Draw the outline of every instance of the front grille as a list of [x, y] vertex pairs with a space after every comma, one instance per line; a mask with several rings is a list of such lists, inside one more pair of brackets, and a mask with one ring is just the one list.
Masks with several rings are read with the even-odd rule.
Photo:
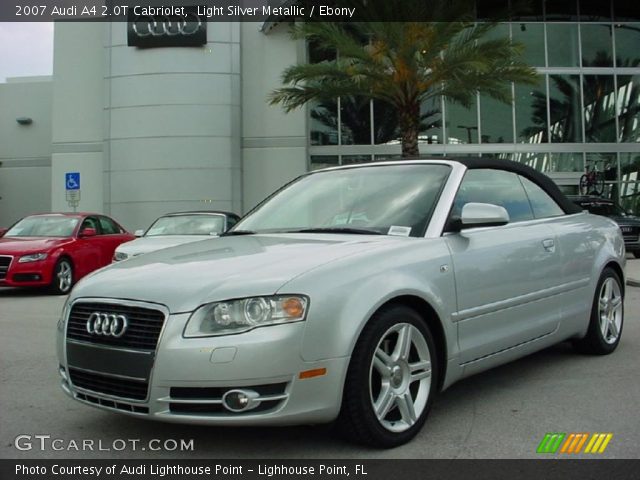
[[149, 414], [149, 408], [136, 405], [129, 404], [105, 399], [96, 397], [82, 393], [77, 393], [75, 398], [98, 405], [112, 408], [128, 412], [143, 414]]
[[0, 256], [0, 280], [2, 280], [6, 278], [9, 267], [13, 257], [11, 256]]
[[[67, 332], [67, 338], [96, 344], [147, 351], [155, 350], [166, 316], [163, 312], [155, 309], [129, 306], [106, 303], [76, 303], [72, 308], [68, 321]], [[93, 312], [122, 315], [127, 317], [128, 326], [123, 335], [118, 338], [111, 336], [90, 334], [87, 329], [87, 321]]]
[[147, 398], [148, 382], [113, 377], [92, 372], [83, 371], [70, 367], [69, 372], [71, 383], [76, 387], [98, 393], [124, 398], [136, 400], [143, 400]]

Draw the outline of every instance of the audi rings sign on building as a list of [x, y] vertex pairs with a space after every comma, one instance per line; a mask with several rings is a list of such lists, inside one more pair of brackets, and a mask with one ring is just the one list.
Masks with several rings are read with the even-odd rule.
[[97, 312], [93, 312], [89, 317], [86, 323], [86, 329], [88, 333], [94, 335], [118, 338], [123, 336], [128, 326], [128, 322], [127, 317], [121, 314], [112, 314]]
[[195, 10], [185, 6], [185, 15], [135, 15], [130, 13], [128, 17], [128, 45], [142, 48], [163, 47], [200, 46], [207, 44], [207, 20], [198, 15]]

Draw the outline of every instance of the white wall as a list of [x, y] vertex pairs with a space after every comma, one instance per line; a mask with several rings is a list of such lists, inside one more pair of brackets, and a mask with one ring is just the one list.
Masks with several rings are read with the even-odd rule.
[[[0, 83], [0, 226], [6, 227], [26, 215], [36, 212], [46, 212], [50, 210], [51, 166], [51, 109], [52, 83], [50, 77], [8, 79], [8, 83]], [[20, 117], [30, 117], [34, 122], [30, 125], [19, 125], [16, 120]]]
[[304, 42], [290, 39], [288, 24], [279, 24], [266, 35], [259, 30], [261, 24], [245, 22], [242, 26], [242, 66], [243, 144], [243, 207], [246, 212], [265, 197], [284, 184], [307, 170], [307, 117], [304, 108], [285, 114], [280, 106], [271, 106], [267, 104], [267, 98], [270, 92], [281, 85], [280, 79], [283, 71], [286, 67], [304, 60]]

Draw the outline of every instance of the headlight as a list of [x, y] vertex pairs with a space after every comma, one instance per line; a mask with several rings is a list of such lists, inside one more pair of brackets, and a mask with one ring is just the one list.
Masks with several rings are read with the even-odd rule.
[[69, 297], [67, 297], [63, 306], [63, 308], [59, 319], [57, 323], [57, 325], [58, 331], [62, 332], [64, 329], [65, 320], [67, 317], [69, 312], [68, 311], [70, 302], [69, 301]]
[[113, 259], [114, 262], [126, 260], [129, 256], [129, 255], [123, 252], [117, 252], [117, 250], [114, 254]]
[[19, 262], [20, 263], [32, 262], [37, 261], [43, 260], [47, 258], [47, 253], [36, 253], [32, 254], [26, 255], [20, 257]]
[[293, 295], [286, 296], [255, 297], [208, 304], [199, 308], [191, 315], [184, 332], [184, 337], [190, 338], [221, 335], [245, 332], [262, 326], [296, 322], [304, 320], [308, 304], [308, 300], [305, 296]]

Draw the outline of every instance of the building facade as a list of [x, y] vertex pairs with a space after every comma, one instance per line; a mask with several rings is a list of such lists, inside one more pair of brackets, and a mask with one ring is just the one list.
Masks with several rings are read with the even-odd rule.
[[[396, 158], [401, 154], [395, 114], [383, 105], [359, 98], [341, 98], [287, 114], [279, 107], [267, 105], [268, 93], [279, 86], [282, 70], [293, 63], [322, 60], [302, 42], [291, 40], [286, 23], [208, 23], [205, 43], [201, 46], [146, 48], [128, 45], [128, 23], [57, 23], [55, 24], [54, 72], [51, 80], [15, 82], [0, 85], [3, 121], [0, 125], [0, 226], [4, 226], [33, 211], [69, 210], [64, 174], [78, 171], [81, 180], [78, 210], [101, 211], [112, 215], [130, 229], [144, 228], [157, 216], [172, 210], [221, 209], [244, 213], [283, 183], [309, 170], [327, 166]], [[526, 45], [525, 59], [541, 73], [538, 87], [512, 86], [513, 100], [509, 106], [479, 95], [470, 110], [440, 99], [423, 106], [423, 130], [419, 139], [422, 156], [496, 156], [526, 163], [550, 175], [567, 193], [577, 193], [578, 180], [587, 167], [603, 172], [607, 182], [605, 195], [619, 200], [625, 208], [640, 211], [640, 17], [635, 6], [621, 0], [547, 2], [534, 0], [529, 13], [501, 22], [492, 34], [508, 36]], [[487, 17], [482, 5], [502, 2], [478, 2], [478, 20]], [[17, 117], [32, 117], [32, 124], [17, 124]]]

